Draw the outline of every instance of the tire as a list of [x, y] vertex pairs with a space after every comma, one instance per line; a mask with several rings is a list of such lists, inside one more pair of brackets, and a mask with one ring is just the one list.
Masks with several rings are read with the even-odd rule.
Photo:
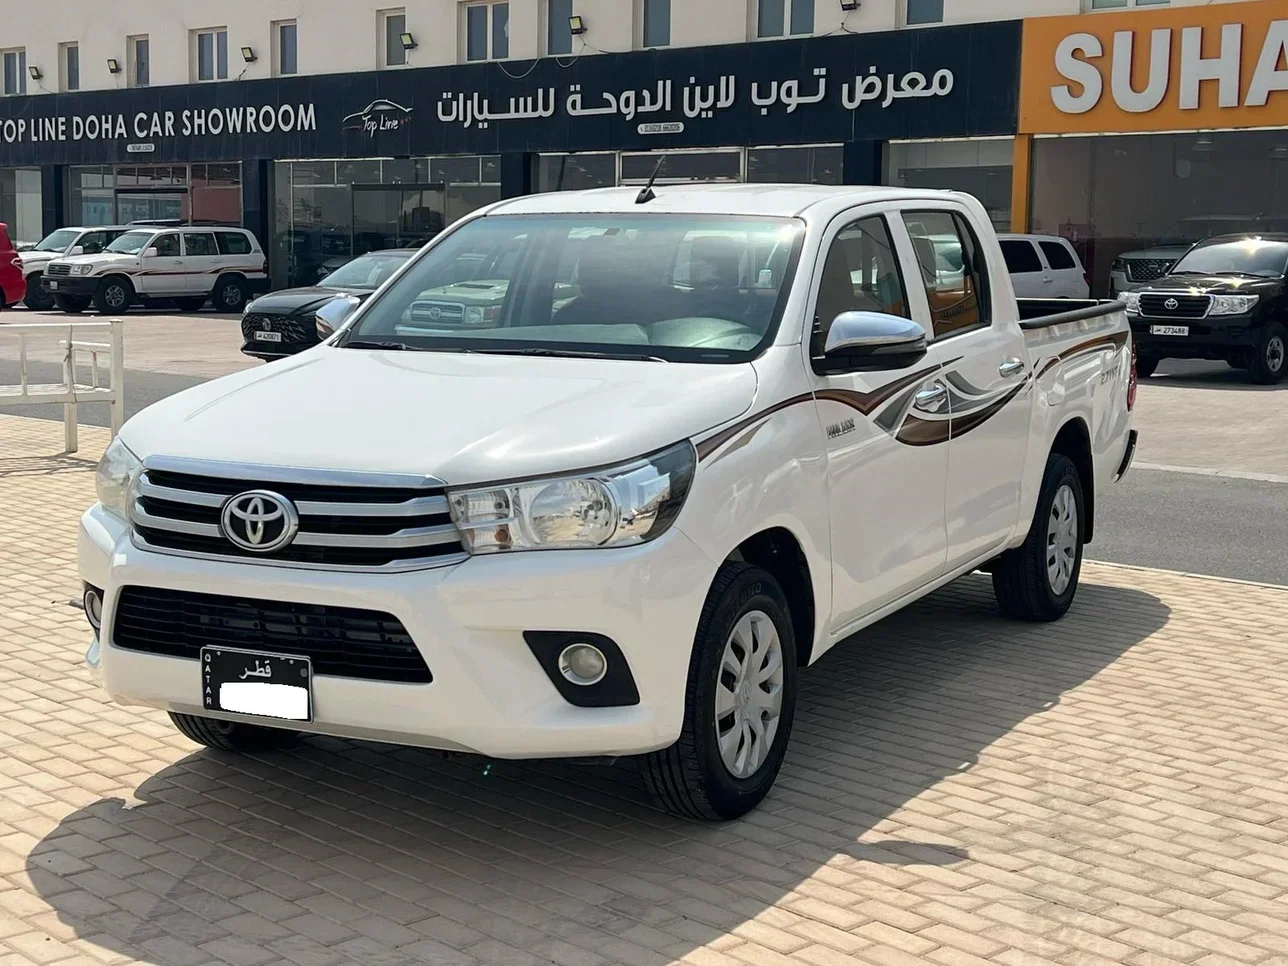
[[1288, 373], [1288, 331], [1282, 323], [1271, 323], [1266, 328], [1253, 355], [1249, 368], [1249, 374], [1254, 382], [1265, 385], [1274, 385], [1282, 381]]
[[293, 744], [299, 737], [299, 733], [291, 730], [266, 727], [236, 722], [230, 722], [170, 712], [170, 718], [177, 729], [188, 738], [209, 748], [233, 752], [254, 752], [271, 750]]
[[194, 313], [200, 311], [205, 305], [208, 300], [204, 297], [194, 297], [190, 298], [177, 299], [176, 304], [181, 311], [189, 313]]
[[[790, 737], [797, 692], [797, 653], [787, 600], [776, 580], [765, 570], [742, 563], [726, 563], [717, 574], [700, 615], [687, 677], [684, 720], [679, 740], [671, 747], [642, 757], [639, 762], [643, 781], [663, 808], [683, 816], [715, 821], [734, 819], [747, 813], [763, 800], [776, 780]], [[753, 683], [744, 690], [737, 685], [733, 667], [725, 667], [726, 650], [738, 662], [738, 640], [747, 640], [752, 616], [757, 614], [755, 639], [768, 649], [756, 673], [773, 668], [767, 687]], [[767, 744], [742, 724], [758, 714], [762, 731], [772, 705], [760, 705], [755, 695], [778, 696], [779, 717]], [[725, 761], [716, 733], [722, 726], [730, 737], [730, 755], [750, 771], [741, 776]], [[722, 690], [728, 697], [726, 713], [717, 712], [717, 694]], [[768, 633], [771, 629], [778, 635], [777, 665]], [[741, 754], [758, 748], [760, 752], [758, 763]], [[741, 647], [742, 654], [752, 658], [754, 652]]]
[[228, 276], [218, 279], [209, 299], [217, 312], [241, 313], [246, 305], [247, 297], [244, 283], [237, 277]]
[[1154, 374], [1161, 360], [1157, 358], [1142, 356], [1138, 356], [1136, 363], [1136, 370], [1138, 378], [1142, 379], [1149, 378]]
[[27, 278], [27, 289], [23, 301], [27, 308], [34, 311], [47, 311], [54, 307], [54, 297], [41, 288], [42, 273], [36, 272]]
[[[1049, 456], [1033, 522], [1023, 545], [1000, 556], [993, 573], [993, 586], [1000, 611], [1008, 618], [1037, 622], [1049, 622], [1061, 618], [1069, 610], [1077, 590], [1083, 554], [1085, 502], [1081, 481], [1074, 465], [1066, 456], [1054, 453]], [[1063, 561], [1057, 575], [1051, 572], [1051, 561], [1063, 553]], [[1067, 517], [1071, 505], [1072, 521]]]
[[79, 314], [85, 311], [90, 305], [90, 299], [83, 297], [58, 295], [53, 297], [53, 302], [58, 309], [64, 312], [74, 314]]
[[110, 277], [103, 280], [99, 285], [94, 298], [94, 305], [100, 314], [113, 314], [127, 311], [134, 298], [134, 292], [131, 285], [127, 280], [117, 277]]

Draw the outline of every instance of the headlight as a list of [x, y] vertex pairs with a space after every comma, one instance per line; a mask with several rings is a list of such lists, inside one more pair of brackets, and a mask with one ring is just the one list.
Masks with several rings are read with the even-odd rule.
[[1123, 300], [1126, 305], [1126, 315], [1139, 315], [1140, 309], [1140, 294], [1136, 292], [1127, 292], [1123, 294]]
[[80, 264], [72, 266], [71, 274], [79, 276], [89, 276], [94, 270], [94, 266], [91, 264]]
[[99, 462], [96, 477], [96, 489], [98, 498], [104, 507], [123, 518], [127, 517], [127, 508], [133, 487], [142, 469], [142, 463], [117, 437], [109, 446]]
[[1211, 316], [1237, 315], [1246, 313], [1251, 310], [1259, 300], [1259, 295], [1215, 295], [1213, 299], [1210, 311]]
[[1111, 266], [1111, 272], [1123, 274], [1126, 272], [1126, 263], [1124, 259], [1120, 258], [1115, 258]]
[[664, 534], [677, 517], [690, 488], [696, 465], [696, 452], [687, 441], [649, 457], [600, 472], [449, 492], [451, 512], [469, 553], [482, 554], [514, 550], [587, 549], [625, 546], [647, 542]]
[[467, 307], [465, 314], [465, 324], [481, 324], [484, 320], [484, 309], [480, 306]]

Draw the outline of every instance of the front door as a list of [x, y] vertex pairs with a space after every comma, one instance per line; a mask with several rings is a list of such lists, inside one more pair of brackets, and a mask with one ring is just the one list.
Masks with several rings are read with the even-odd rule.
[[183, 233], [186, 274], [183, 278], [183, 291], [189, 296], [210, 294], [221, 268], [221, 256], [217, 246], [213, 231], [189, 231]]
[[903, 217], [914, 250], [947, 389], [951, 416], [946, 520], [948, 569], [955, 569], [1002, 547], [1017, 523], [1021, 479], [1030, 432], [1031, 397], [1023, 334], [1013, 316], [1003, 317], [989, 287], [990, 268], [963, 208], [906, 212]]
[[[948, 467], [948, 446], [928, 444], [922, 424], [947, 435], [946, 391], [939, 381], [939, 357], [933, 346], [926, 358], [908, 369], [816, 375], [815, 392], [819, 414], [828, 442], [828, 469], [831, 497], [834, 627], [849, 624], [927, 583], [943, 571], [945, 559], [944, 497]], [[889, 220], [897, 213], [838, 219], [824, 240], [826, 254], [818, 283], [812, 356], [817, 360], [831, 322], [843, 311], [871, 311], [911, 318], [910, 303], [901, 276]]]
[[[135, 287], [139, 294], [150, 296], [170, 296], [183, 294], [185, 282], [184, 275], [185, 271], [179, 232], [166, 232], [156, 236], [145, 250], [141, 259], [141, 270], [135, 281]], [[156, 255], [148, 255], [149, 251], [155, 251]]]

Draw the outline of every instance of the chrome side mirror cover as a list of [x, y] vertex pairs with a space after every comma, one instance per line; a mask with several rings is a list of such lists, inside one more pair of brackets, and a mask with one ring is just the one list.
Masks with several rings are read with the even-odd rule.
[[871, 371], [906, 368], [921, 360], [929, 350], [925, 332], [919, 324], [909, 319], [877, 312], [853, 311], [841, 313], [832, 322], [822, 348], [822, 357], [816, 360], [816, 367], [828, 372]]
[[324, 341], [332, 335], [351, 317], [362, 301], [354, 296], [340, 296], [327, 303], [317, 310], [315, 317], [317, 334], [320, 341]]

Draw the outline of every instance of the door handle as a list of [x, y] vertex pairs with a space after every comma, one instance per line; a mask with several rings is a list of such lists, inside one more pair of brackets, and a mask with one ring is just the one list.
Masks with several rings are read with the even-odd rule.
[[1025, 365], [1021, 359], [1013, 358], [1002, 363], [999, 367], [999, 372], [1001, 376], [1008, 378], [1022, 373], [1025, 369]]
[[941, 410], [948, 397], [947, 389], [940, 383], [936, 383], [919, 391], [914, 398], [914, 404], [916, 408], [926, 412], [936, 413]]

